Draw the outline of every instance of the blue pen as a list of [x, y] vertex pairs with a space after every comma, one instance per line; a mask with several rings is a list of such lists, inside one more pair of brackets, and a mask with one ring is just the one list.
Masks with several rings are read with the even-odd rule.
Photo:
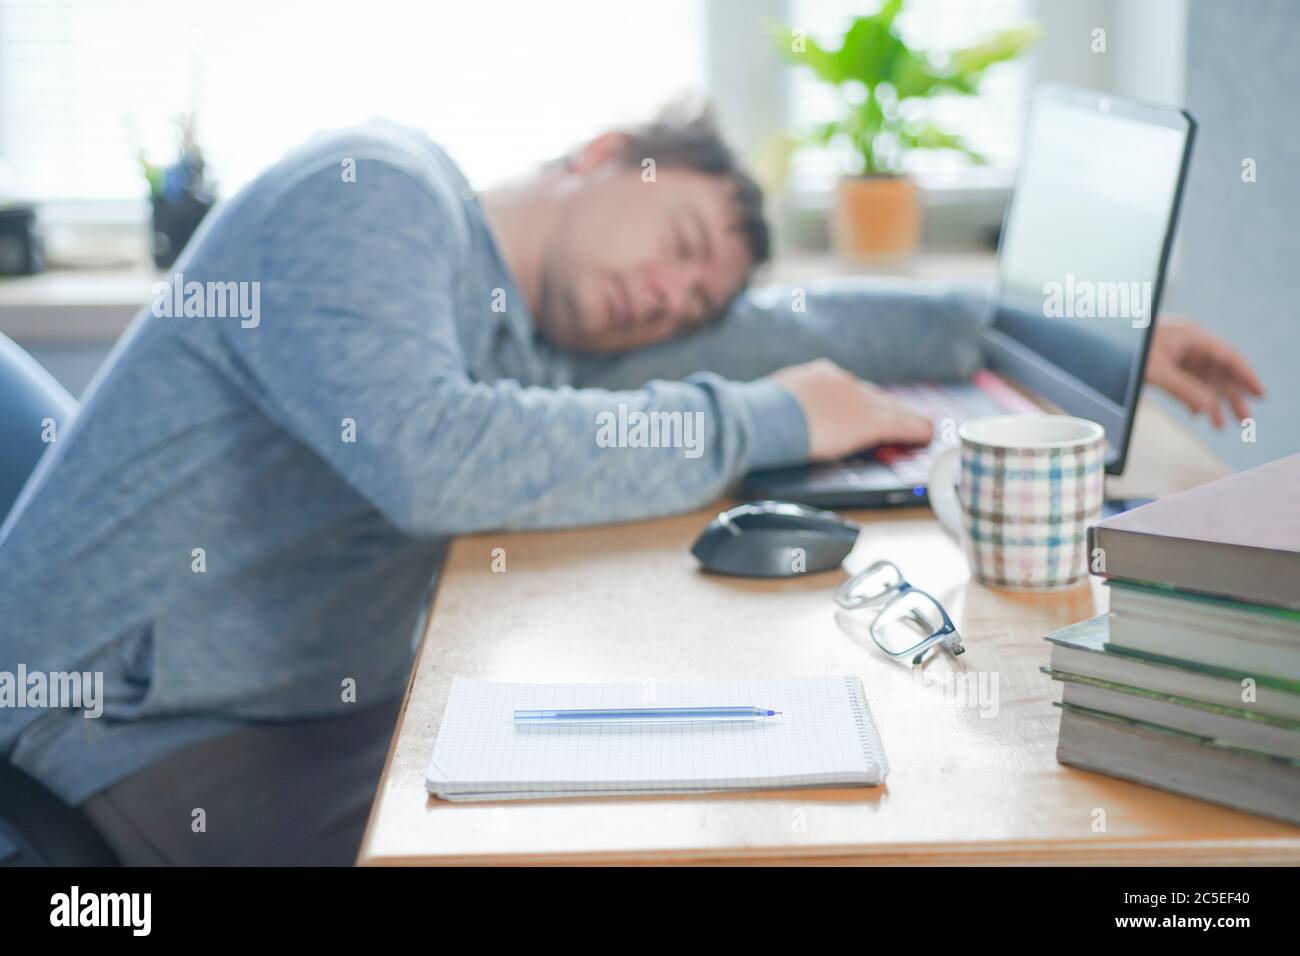
[[515, 710], [513, 717], [515, 725], [572, 725], [644, 723], [727, 723], [750, 722], [780, 716], [781, 712], [766, 708], [747, 706], [727, 706], [723, 707], [558, 710]]

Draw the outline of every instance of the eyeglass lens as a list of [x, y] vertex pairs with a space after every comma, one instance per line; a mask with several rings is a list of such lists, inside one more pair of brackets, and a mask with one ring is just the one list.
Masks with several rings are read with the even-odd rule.
[[907, 591], [888, 603], [881, 611], [872, 626], [871, 634], [883, 650], [890, 654], [899, 655], [909, 652], [944, 629], [945, 623], [943, 611], [934, 599], [918, 591]]
[[881, 562], [864, 571], [859, 578], [851, 580], [837, 596], [843, 606], [852, 608], [868, 606], [879, 602], [900, 586], [903, 580], [898, 568], [891, 563]]

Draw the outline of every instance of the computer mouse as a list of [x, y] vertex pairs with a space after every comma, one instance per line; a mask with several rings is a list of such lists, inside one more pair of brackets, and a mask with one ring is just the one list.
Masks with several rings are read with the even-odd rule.
[[723, 574], [753, 577], [786, 577], [835, 569], [852, 550], [860, 530], [859, 526], [833, 513], [793, 503], [765, 500], [740, 505], [719, 514], [701, 533], [691, 550], [706, 570]]

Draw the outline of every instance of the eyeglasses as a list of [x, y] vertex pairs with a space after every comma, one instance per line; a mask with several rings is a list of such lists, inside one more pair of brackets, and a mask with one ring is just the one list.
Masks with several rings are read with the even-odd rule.
[[880, 649], [893, 659], [908, 659], [913, 666], [921, 663], [932, 648], [940, 644], [954, 656], [964, 653], [960, 635], [942, 605], [928, 593], [917, 589], [907, 582], [899, 568], [890, 561], [878, 561], [840, 585], [833, 594], [836, 601], [845, 610], [878, 609], [870, 628], [871, 637]]

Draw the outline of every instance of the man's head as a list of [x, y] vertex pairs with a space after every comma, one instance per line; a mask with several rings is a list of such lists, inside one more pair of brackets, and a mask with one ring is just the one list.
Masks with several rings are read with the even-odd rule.
[[646, 125], [600, 135], [542, 172], [551, 214], [545, 217], [536, 258], [535, 317], [540, 333], [561, 347], [588, 352], [617, 352], [658, 342], [709, 321], [745, 285], [753, 268], [768, 259], [769, 240], [759, 187], [737, 166], [734, 154], [722, 140], [708, 111], [675, 105]]

